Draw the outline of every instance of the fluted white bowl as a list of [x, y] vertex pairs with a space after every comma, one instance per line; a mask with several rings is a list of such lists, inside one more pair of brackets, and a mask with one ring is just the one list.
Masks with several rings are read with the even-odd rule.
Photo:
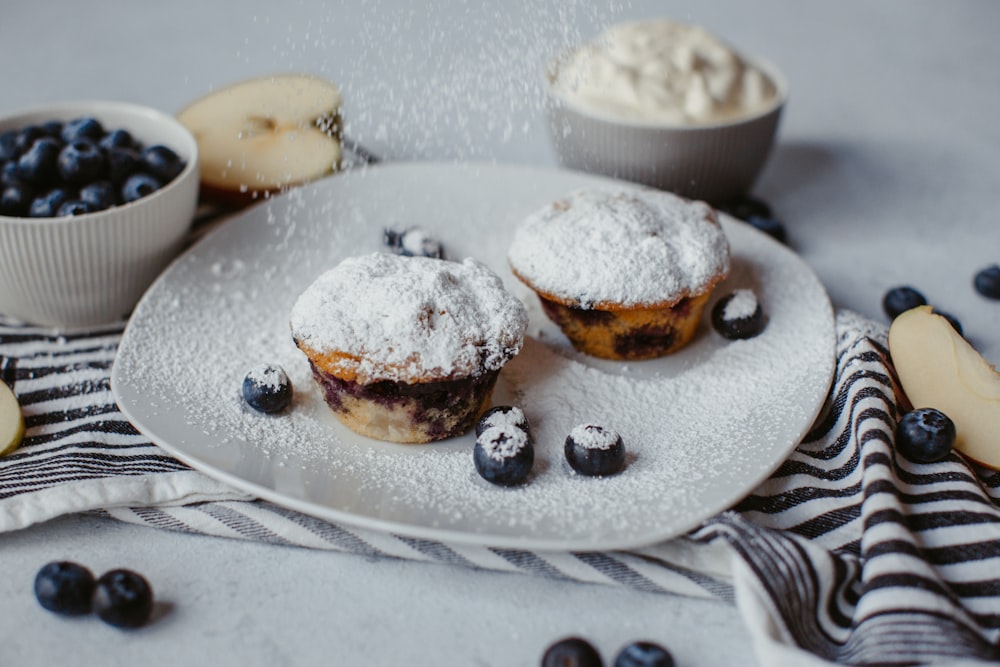
[[85, 116], [97, 118], [107, 129], [126, 129], [145, 146], [160, 144], [170, 147], [187, 163], [182, 172], [164, 187], [136, 201], [89, 214], [51, 218], [25, 218], [0, 216], [0, 314], [30, 323], [65, 329], [105, 324], [125, 319], [146, 289], [181, 248], [197, 207], [199, 180], [197, 143], [191, 133], [170, 115], [149, 107], [114, 101], [77, 101], [52, 104], [6, 115], [0, 118], [0, 132], [54, 120], [66, 121]]

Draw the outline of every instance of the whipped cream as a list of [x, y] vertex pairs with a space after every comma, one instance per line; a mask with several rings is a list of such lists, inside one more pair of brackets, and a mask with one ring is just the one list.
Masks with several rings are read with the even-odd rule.
[[778, 100], [777, 86], [765, 73], [745, 60], [724, 42], [703, 28], [667, 19], [620, 23], [572, 52], [558, 63], [552, 75], [552, 86], [555, 93], [575, 107], [628, 120], [691, 125], [706, 124], [755, 115], [773, 106]]

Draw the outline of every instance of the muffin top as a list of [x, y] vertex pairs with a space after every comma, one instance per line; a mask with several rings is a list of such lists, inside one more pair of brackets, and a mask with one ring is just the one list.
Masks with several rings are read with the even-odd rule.
[[290, 325], [294, 341], [319, 369], [343, 379], [365, 384], [381, 380], [418, 383], [467, 377], [498, 369], [520, 351], [528, 317], [522, 303], [503, 286], [501, 279], [483, 264], [470, 258], [460, 262], [382, 253], [348, 258], [323, 274], [301, 294], [291, 310]]
[[608, 188], [580, 190], [550, 204], [527, 217], [517, 229], [507, 257], [515, 275], [543, 297], [565, 305], [587, 309], [616, 310], [671, 306], [683, 298], [707, 292], [729, 272], [729, 245], [713, 209], [705, 203], [690, 201], [664, 191], [638, 187]]

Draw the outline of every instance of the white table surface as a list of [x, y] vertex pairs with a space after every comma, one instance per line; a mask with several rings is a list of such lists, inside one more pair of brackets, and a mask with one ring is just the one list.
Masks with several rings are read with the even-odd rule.
[[[128, 100], [174, 111], [215, 87], [256, 75], [291, 70], [319, 73], [343, 85], [348, 134], [387, 160], [477, 160], [540, 165], [556, 164], [541, 121], [535, 79], [539, 62], [557, 48], [621, 19], [665, 15], [702, 24], [743, 50], [770, 59], [785, 71], [792, 91], [775, 152], [755, 191], [786, 221], [792, 245], [820, 275], [835, 305], [881, 319], [880, 297], [891, 285], [912, 284], [962, 321], [969, 338], [994, 363], [1000, 362], [1000, 304], [977, 296], [970, 285], [976, 269], [1000, 261], [1000, 85], [1000, 4], [990, 0], [843, 2], [634, 0], [624, 3], [516, 1], [492, 4], [434, 0], [425, 5], [394, 0], [194, 2], [7, 1], [0, 22], [0, 113], [57, 100], [91, 98]], [[355, 665], [532, 665], [550, 642], [570, 633], [590, 637], [608, 659], [626, 642], [645, 637], [669, 646], [681, 665], [752, 665], [750, 641], [736, 609], [727, 605], [606, 587], [184, 535], [75, 515], [0, 537], [0, 654], [4, 665], [78, 664]], [[42, 563], [73, 558], [99, 571], [121, 565], [146, 573], [164, 604], [154, 623], [137, 633], [123, 633], [91, 619], [62, 620], [42, 610], [33, 599], [31, 581]]]

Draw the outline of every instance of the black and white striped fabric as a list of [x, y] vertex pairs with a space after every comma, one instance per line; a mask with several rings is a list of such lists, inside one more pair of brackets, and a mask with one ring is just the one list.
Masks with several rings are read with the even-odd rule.
[[120, 520], [159, 528], [384, 557], [412, 559], [725, 600], [737, 603], [752, 632], [761, 664], [826, 664], [893, 665], [1000, 660], [1000, 474], [971, 467], [956, 454], [937, 464], [918, 465], [896, 456], [891, 442], [901, 397], [885, 346], [885, 328], [850, 313], [838, 314], [837, 372], [829, 399], [813, 430], [778, 471], [733, 510], [719, 515], [685, 537], [636, 551], [603, 553], [533, 552], [445, 544], [339, 526], [244, 496], [184, 466], [147, 441], [119, 414], [110, 392], [109, 373], [122, 327], [70, 335], [21, 325], [0, 318], [0, 377], [15, 390], [26, 416], [27, 436], [22, 447], [0, 461], [0, 531], [21, 528], [65, 513], [92, 511]]

